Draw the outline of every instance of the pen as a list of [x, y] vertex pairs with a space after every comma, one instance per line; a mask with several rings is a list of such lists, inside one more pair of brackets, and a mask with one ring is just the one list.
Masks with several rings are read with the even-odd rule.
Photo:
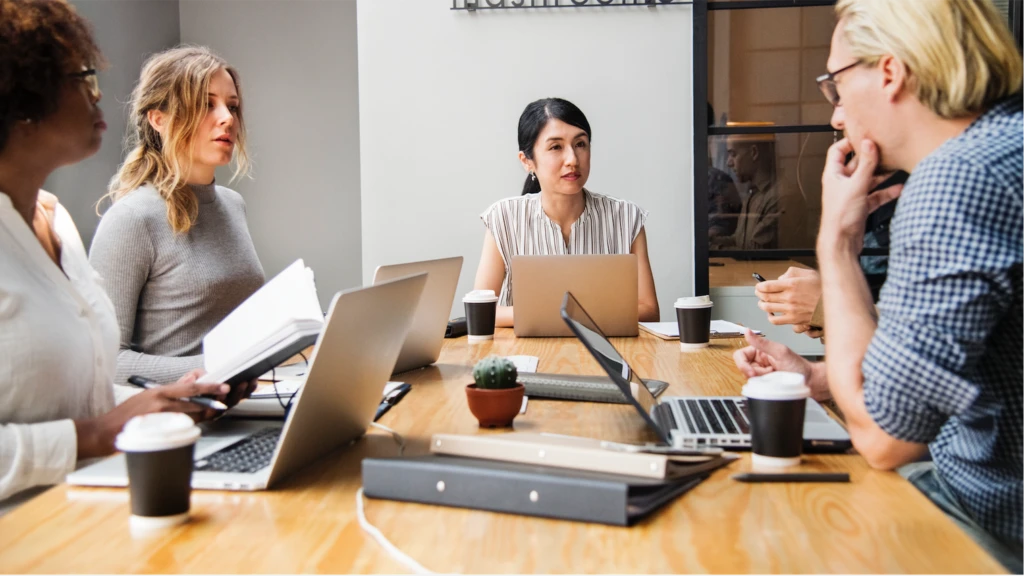
[[411, 385], [407, 383], [403, 383], [397, 387], [384, 397], [379, 405], [376, 413], [374, 419], [375, 422], [385, 414], [391, 407], [399, 402], [411, 389]]
[[755, 273], [752, 274], [753, 278], [759, 282], [765, 282], [766, 280], [764, 277], [759, 274], [755, 272]]
[[753, 483], [758, 482], [850, 482], [849, 473], [741, 473], [731, 476], [734, 480]]
[[[180, 400], [217, 410], [227, 410], [228, 406], [217, 400], [204, 397], [199, 396], [195, 397], [180, 398]], [[132, 375], [126, 380], [130, 383], [138, 387], [146, 389], [158, 388], [162, 385], [140, 376]]]

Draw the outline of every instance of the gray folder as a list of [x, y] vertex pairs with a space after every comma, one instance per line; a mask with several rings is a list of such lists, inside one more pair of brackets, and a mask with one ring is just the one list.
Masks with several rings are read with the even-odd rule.
[[[623, 526], [628, 526], [697, 485], [711, 473], [705, 468], [697, 475], [666, 481], [636, 477], [469, 458], [431, 455], [405, 458], [368, 458], [363, 461], [362, 469], [364, 494], [368, 497], [493, 511]], [[732, 461], [722, 458], [722, 466]]]

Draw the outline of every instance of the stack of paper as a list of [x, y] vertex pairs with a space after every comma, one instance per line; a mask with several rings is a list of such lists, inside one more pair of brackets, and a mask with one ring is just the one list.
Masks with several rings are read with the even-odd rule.
[[[678, 322], [639, 322], [640, 328], [660, 338], [670, 340], [679, 338]], [[734, 338], [743, 337], [745, 327], [725, 320], [711, 320], [710, 338]], [[763, 334], [758, 330], [751, 330], [756, 334]]]
[[517, 355], [513, 356], [507, 356], [506, 358], [514, 363], [519, 373], [535, 373], [537, 370], [539, 358], [535, 356], [525, 355]]
[[241, 304], [203, 338], [204, 361], [207, 372], [199, 381], [206, 383], [235, 383], [250, 380], [281, 363], [315, 342], [325, 323], [313, 280], [313, 274], [300, 259], [288, 267]]

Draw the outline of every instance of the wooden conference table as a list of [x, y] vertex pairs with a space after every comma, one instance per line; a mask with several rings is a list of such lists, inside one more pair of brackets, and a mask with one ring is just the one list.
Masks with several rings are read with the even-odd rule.
[[[747, 455], [633, 528], [624, 528], [378, 500], [365, 500], [367, 519], [398, 547], [432, 571], [447, 572], [595, 572], [860, 573], [994, 573], [1003, 569], [897, 473], [874, 471], [857, 455], [807, 456], [804, 469], [850, 472], [851, 484], [742, 484], [728, 477], [750, 467]], [[193, 492], [191, 522], [155, 537], [139, 538], [130, 535], [127, 490], [57, 486], [0, 519], [0, 572], [200, 573], [405, 572], [357, 523], [354, 494], [360, 485], [360, 458], [397, 454], [392, 436], [373, 430], [363, 439], [296, 473], [272, 491], [260, 493]], [[488, 354], [539, 356], [539, 371], [599, 374], [599, 368], [575, 339], [516, 339], [509, 330], [499, 329], [494, 342], [470, 345], [465, 338], [446, 341], [438, 365], [400, 376], [414, 385], [412, 391], [380, 421], [407, 437], [406, 454], [425, 453], [432, 432], [482, 433], [466, 406], [463, 387], [471, 381], [471, 364]], [[719, 340], [703, 352], [680, 354], [677, 344], [641, 333], [639, 338], [613, 340], [640, 375], [670, 381], [669, 395], [738, 394], [742, 381], [730, 357], [742, 340]], [[515, 430], [552, 432], [634, 442], [653, 440], [631, 407], [534, 399], [516, 420]]]

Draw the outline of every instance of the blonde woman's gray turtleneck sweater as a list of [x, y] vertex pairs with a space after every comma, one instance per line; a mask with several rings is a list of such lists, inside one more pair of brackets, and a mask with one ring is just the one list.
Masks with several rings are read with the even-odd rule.
[[191, 229], [185, 234], [175, 234], [168, 223], [166, 202], [153, 187], [144, 186], [134, 190], [118, 201], [103, 215], [91, 246], [89, 259], [114, 305], [120, 331], [120, 347], [115, 383], [124, 384], [129, 375], [140, 375], [158, 382], [174, 381], [192, 369], [203, 367], [202, 338], [237, 306], [263, 285], [264, 273], [247, 226], [245, 204], [238, 192], [211, 184], [190, 186], [198, 201], [198, 215]]

